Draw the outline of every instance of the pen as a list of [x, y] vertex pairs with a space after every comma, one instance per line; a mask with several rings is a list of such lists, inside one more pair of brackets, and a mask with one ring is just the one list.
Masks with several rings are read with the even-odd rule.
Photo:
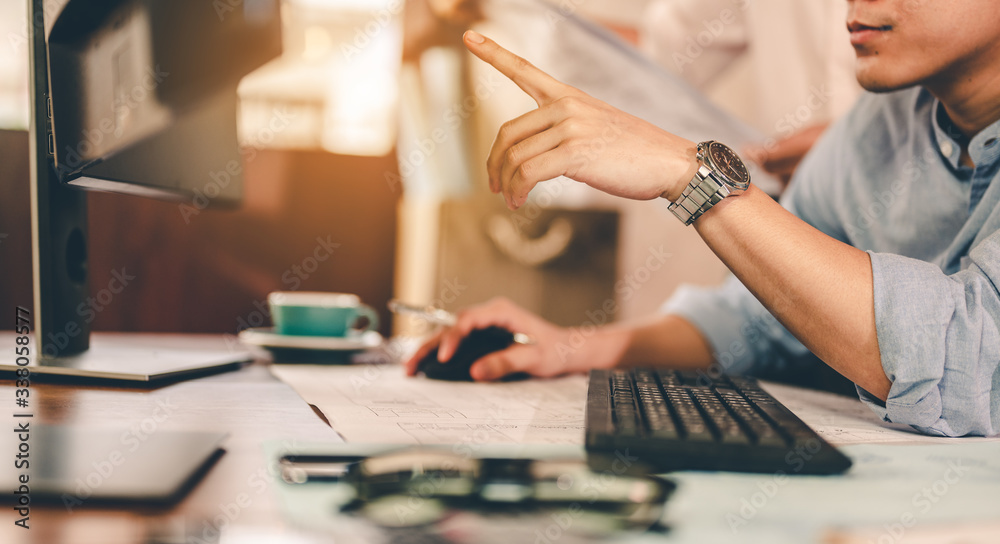
[[[452, 326], [456, 323], [456, 316], [452, 313], [440, 308], [433, 306], [420, 306], [408, 304], [395, 299], [389, 301], [387, 305], [390, 311], [396, 314], [403, 314], [412, 315], [431, 323]], [[525, 333], [513, 332], [513, 342], [524, 345], [532, 345], [536, 343], [534, 339]]]

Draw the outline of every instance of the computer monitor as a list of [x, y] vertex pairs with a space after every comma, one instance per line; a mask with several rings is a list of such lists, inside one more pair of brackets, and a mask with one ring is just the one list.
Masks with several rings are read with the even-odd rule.
[[154, 351], [143, 352], [107, 344], [90, 346], [90, 327], [94, 313], [86, 311], [89, 287], [86, 189], [189, 202], [200, 207], [238, 205], [242, 194], [242, 166], [236, 132], [237, 84], [244, 75], [281, 53], [279, 0], [29, 0], [31, 111], [30, 139], [34, 314], [37, 360], [31, 364], [34, 373], [144, 382], [233, 365], [245, 359], [245, 354]]

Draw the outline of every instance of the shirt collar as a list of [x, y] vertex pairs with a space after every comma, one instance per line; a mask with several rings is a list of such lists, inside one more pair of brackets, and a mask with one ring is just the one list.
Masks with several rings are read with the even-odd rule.
[[948, 117], [941, 102], [935, 98], [932, 110], [932, 124], [938, 149], [942, 156], [956, 169], [960, 168], [960, 156], [962, 144], [968, 143], [969, 155], [978, 169], [991, 166], [1000, 159], [1000, 119], [983, 129], [970, 140], [957, 129]]

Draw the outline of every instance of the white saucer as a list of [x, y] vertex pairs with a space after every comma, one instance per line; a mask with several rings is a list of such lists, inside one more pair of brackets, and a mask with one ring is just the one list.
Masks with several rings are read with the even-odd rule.
[[376, 348], [382, 345], [384, 339], [377, 331], [368, 331], [361, 334], [345, 337], [303, 336], [285, 335], [274, 332], [272, 328], [250, 328], [239, 332], [238, 339], [245, 344], [267, 348], [303, 349], [308, 350], [341, 351], [352, 351]]

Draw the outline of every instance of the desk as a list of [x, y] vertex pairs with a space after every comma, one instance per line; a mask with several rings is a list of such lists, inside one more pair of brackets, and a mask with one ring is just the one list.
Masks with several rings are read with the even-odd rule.
[[[33, 408], [40, 423], [66, 423], [99, 428], [121, 428], [139, 424], [153, 413], [159, 400], [177, 406], [160, 426], [164, 429], [221, 431], [230, 433], [225, 454], [198, 485], [176, 506], [163, 510], [85, 508], [70, 514], [60, 507], [32, 508], [30, 532], [13, 526], [14, 514], [0, 510], [0, 542], [34, 544], [88, 543], [113, 544], [156, 542], [150, 538], [163, 532], [177, 534], [182, 526], [199, 530], [220, 523], [226, 526], [226, 542], [313, 542], [309, 540], [282, 540], [281, 536], [300, 538], [281, 512], [274, 476], [268, 469], [272, 460], [265, 456], [261, 444], [265, 441], [283, 440], [308, 442], [339, 441], [338, 435], [291, 388], [275, 379], [264, 362], [258, 361], [240, 370], [178, 383], [151, 390], [134, 390], [35, 383], [32, 387]], [[668, 520], [676, 529], [667, 536], [640, 535], [637, 540], [670, 542], [789, 541], [787, 533], [776, 532], [774, 540], [760, 539], [770, 531], [803, 523], [803, 516], [823, 511], [819, 518], [824, 528], [842, 522], [834, 508], [841, 506], [856, 519], [859, 511], [867, 512], [862, 526], [874, 528], [872, 542], [880, 542], [882, 523], [897, 521], [913, 493], [943, 477], [941, 471], [927, 470], [927, 477], [897, 489], [873, 490], [862, 485], [865, 477], [900, 468], [906, 458], [901, 449], [899, 458], [886, 458], [883, 467], [858, 462], [865, 472], [842, 477], [794, 479], [754, 511], [747, 525], [731, 530], [724, 517], [728, 513], [740, 514], [744, 499], [754, 501], [772, 475], [745, 475], [681, 472], [674, 477], [682, 485], [668, 507]], [[982, 500], [968, 500], [1000, 487], [1000, 468], [992, 478], [964, 477], [926, 514], [910, 506], [922, 516], [920, 520], [936, 524], [952, 520], [1000, 519], [1000, 503], [991, 492]], [[767, 386], [776, 397], [820, 430], [825, 418], [836, 417], [837, 436], [827, 436], [836, 444], [858, 443], [848, 423], [866, 412], [846, 415], [832, 405], [849, 399], [777, 386]], [[156, 340], [194, 349], [226, 348], [220, 337], [156, 336]], [[13, 407], [13, 386], [9, 380], [0, 382], [0, 407]], [[885, 453], [866, 449], [880, 446], [851, 446], [855, 455], [877, 456]], [[937, 447], [948, 448], [952, 444], [974, 444], [982, 440], [959, 439]], [[952, 517], [957, 503], [966, 517]], [[920, 441], [927, 440], [917, 435], [902, 435]], [[243, 506], [235, 504], [242, 494]]]
[[[90, 428], [126, 428], [139, 425], [163, 402], [175, 407], [157, 428], [229, 432], [224, 454], [195, 488], [178, 504], [168, 510], [154, 511], [83, 508], [70, 515], [61, 507], [31, 508], [31, 529], [27, 531], [14, 526], [15, 514], [7, 508], [0, 510], [0, 542], [34, 544], [88, 543], [103, 544], [128, 544], [149, 542], [151, 534], [174, 523], [202, 524], [218, 515], [242, 493], [250, 500], [230, 514], [232, 526], [255, 531], [258, 535], [288, 530], [278, 507], [275, 494], [265, 487], [274, 481], [260, 446], [264, 440], [338, 440], [337, 435], [291, 388], [272, 377], [264, 363], [259, 361], [239, 370], [176, 383], [155, 389], [131, 389], [32, 383], [31, 404], [37, 423], [78, 425]], [[128, 335], [128, 340], [151, 340], [180, 349], [228, 349], [220, 336]], [[9, 379], [0, 381], [0, 417], [8, 428], [14, 403], [14, 386]], [[14, 345], [2, 340], [8, 336], [0, 334], [0, 345]], [[3, 463], [14, 453], [2, 452]]]

